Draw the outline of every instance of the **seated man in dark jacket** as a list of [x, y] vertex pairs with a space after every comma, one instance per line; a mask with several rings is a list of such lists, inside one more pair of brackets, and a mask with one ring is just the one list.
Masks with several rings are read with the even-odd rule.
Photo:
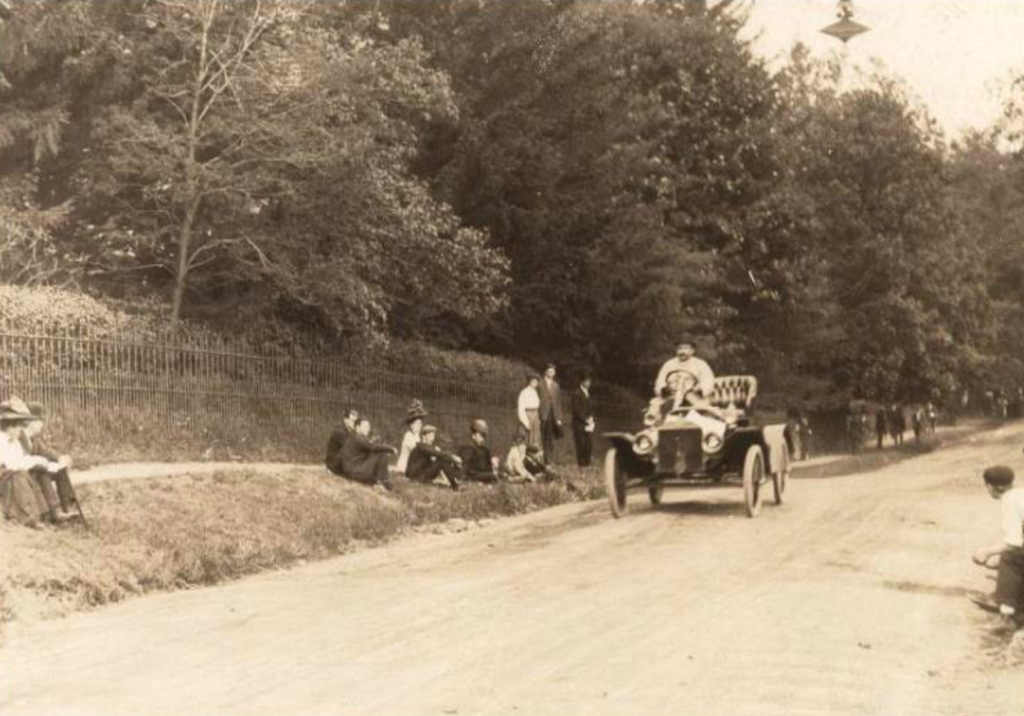
[[31, 474], [39, 486], [49, 509], [52, 521], [61, 522], [73, 517], [72, 512], [73, 506], [78, 512], [78, 517], [83, 515], [71, 482], [69, 472], [71, 461], [69, 457], [59, 454], [45, 443], [41, 435], [43, 428], [43, 407], [37, 403], [31, 403], [26, 406], [35, 419], [26, 425], [22, 435], [22, 443], [26, 453], [43, 457], [51, 462], [62, 466], [57, 471], [41, 467], [32, 470]]
[[412, 480], [424, 483], [431, 483], [440, 475], [444, 476], [453, 490], [459, 490], [458, 476], [460, 476], [462, 461], [460, 457], [442, 450], [435, 445], [436, 435], [436, 428], [431, 425], [425, 425], [421, 431], [421, 440], [410, 453], [406, 471], [406, 475]]
[[498, 481], [496, 463], [486, 443], [488, 431], [487, 423], [481, 419], [475, 419], [471, 425], [471, 438], [472, 444], [464, 447], [460, 451], [463, 462], [463, 475], [464, 479], [488, 483], [494, 483]]
[[333, 473], [340, 476], [344, 474], [344, 470], [341, 458], [341, 452], [347, 438], [354, 432], [355, 422], [359, 416], [355, 409], [350, 409], [346, 412], [342, 426], [331, 433], [326, 451], [325, 466]]
[[344, 440], [340, 455], [344, 470], [343, 477], [372, 486], [379, 485], [388, 490], [392, 490], [388, 467], [388, 455], [397, 454], [397, 450], [393, 447], [372, 442], [369, 438], [370, 424], [367, 418], [361, 417], [356, 420], [354, 432]]

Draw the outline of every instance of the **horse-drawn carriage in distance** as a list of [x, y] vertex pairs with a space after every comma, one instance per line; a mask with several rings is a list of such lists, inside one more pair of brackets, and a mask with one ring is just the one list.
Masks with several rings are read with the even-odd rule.
[[692, 397], [698, 378], [684, 370], [669, 374], [666, 389], [652, 400], [645, 411], [643, 428], [635, 433], [609, 433], [605, 435], [611, 444], [605, 459], [605, 483], [613, 515], [618, 518], [625, 514], [629, 491], [641, 488], [646, 489], [653, 505], [660, 505], [665, 487], [705, 487], [742, 485], [747, 515], [754, 518], [760, 511], [764, 491], [771, 482], [776, 505], [783, 502], [789, 476], [792, 440], [786, 423], [763, 425], [755, 419], [752, 408], [757, 392], [757, 379], [750, 375], [716, 377], [712, 394], [703, 399]]

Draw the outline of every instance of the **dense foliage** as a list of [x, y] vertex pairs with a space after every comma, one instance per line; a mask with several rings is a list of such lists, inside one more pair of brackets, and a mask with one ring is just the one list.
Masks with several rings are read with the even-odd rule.
[[76, 282], [88, 290], [130, 301], [158, 302], [171, 323], [184, 316], [226, 330], [273, 325], [361, 344], [406, 338], [595, 370], [604, 377], [642, 388], [677, 336], [692, 333], [720, 370], [750, 370], [795, 401], [840, 403], [850, 398], [949, 400], [967, 390], [1024, 384], [1024, 206], [1023, 101], [1011, 100], [1003, 126], [951, 145], [891, 78], [869, 77], [840, 92], [837, 66], [812, 60], [798, 47], [782, 71], [771, 72], [742, 38], [742, 3], [674, 0], [639, 3], [576, 0], [290, 1], [12, 1], [0, 28], [0, 139], [4, 244], [0, 272], [8, 284]]

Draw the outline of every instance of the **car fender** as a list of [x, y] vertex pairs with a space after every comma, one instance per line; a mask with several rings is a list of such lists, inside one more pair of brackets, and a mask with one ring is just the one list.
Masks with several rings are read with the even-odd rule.
[[748, 450], [753, 445], [759, 445], [764, 446], [761, 428], [746, 427], [738, 429], [727, 437], [724, 448], [723, 461], [731, 470], [741, 470]]
[[610, 432], [602, 434], [612, 447], [627, 449], [631, 451], [635, 440], [635, 435], [631, 433], [621, 432]]
[[770, 473], [777, 472], [781, 463], [780, 455], [785, 451], [792, 451], [792, 445], [790, 432], [787, 424], [766, 425], [762, 430], [762, 442], [766, 455], [766, 470]]

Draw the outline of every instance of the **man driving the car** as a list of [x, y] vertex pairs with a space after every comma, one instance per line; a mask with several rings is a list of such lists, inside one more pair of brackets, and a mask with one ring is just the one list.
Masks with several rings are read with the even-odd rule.
[[663, 395], [666, 388], [673, 388], [669, 384], [669, 377], [679, 372], [681, 379], [693, 383], [693, 387], [688, 391], [689, 403], [696, 398], [708, 399], [714, 390], [714, 374], [708, 363], [696, 356], [696, 344], [692, 339], [684, 338], [679, 341], [676, 346], [676, 356], [665, 362], [659, 371], [655, 384], [655, 395]]
[[675, 411], [686, 410], [685, 419], [699, 426], [705, 436], [711, 433], [723, 440], [728, 420], [721, 410], [709, 402], [714, 389], [715, 380], [713, 371], [705, 361], [695, 356], [696, 346], [691, 339], [681, 339], [676, 346], [676, 357], [665, 362], [658, 374], [655, 385], [655, 395], [663, 399], [660, 407], [663, 419]]

